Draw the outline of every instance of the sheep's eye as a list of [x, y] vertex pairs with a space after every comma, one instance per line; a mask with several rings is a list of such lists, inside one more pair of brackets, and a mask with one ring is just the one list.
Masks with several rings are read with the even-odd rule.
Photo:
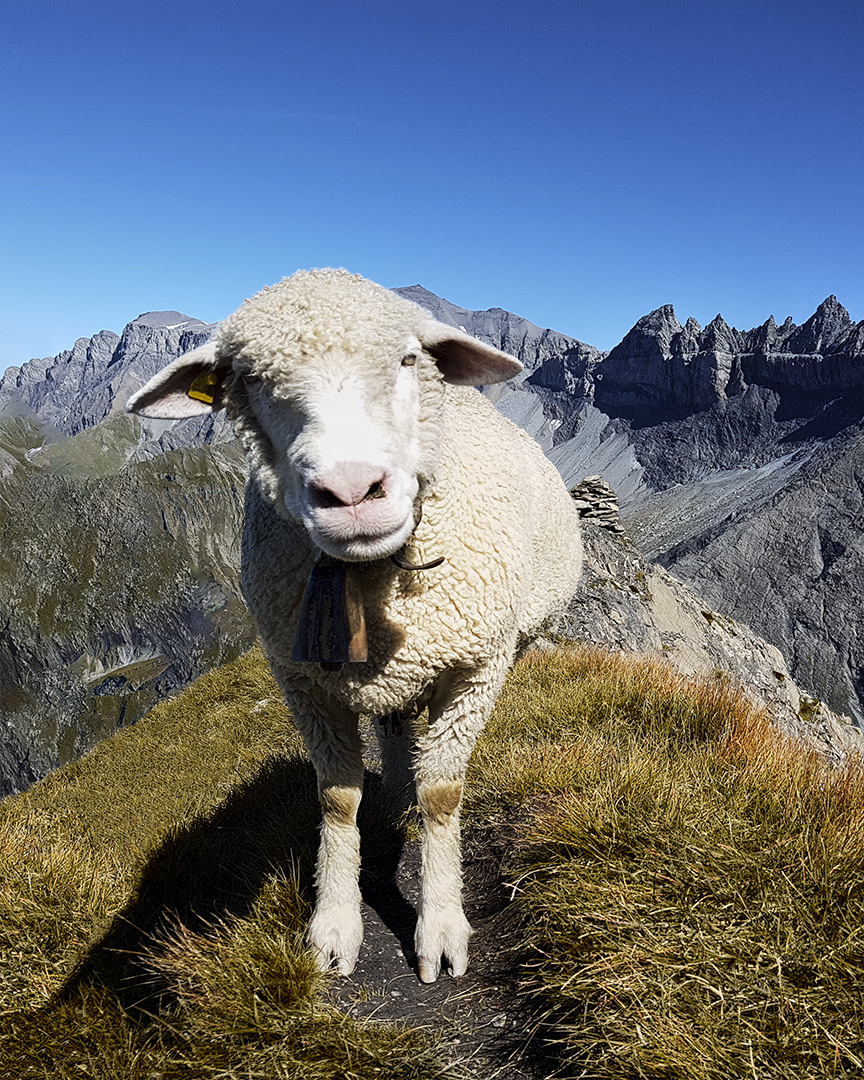
[[417, 357], [415, 353], [409, 353], [402, 357], [402, 366], [414, 366], [416, 363]]

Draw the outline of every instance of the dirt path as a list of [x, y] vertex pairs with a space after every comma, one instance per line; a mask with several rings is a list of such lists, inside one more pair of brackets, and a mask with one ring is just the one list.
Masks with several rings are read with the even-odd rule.
[[362, 877], [365, 935], [357, 968], [350, 978], [334, 979], [330, 992], [334, 1001], [353, 1016], [427, 1027], [440, 1036], [455, 1074], [485, 1080], [541, 1080], [550, 1074], [524, 1048], [529, 1041], [530, 1027], [524, 995], [520, 995], [512, 951], [518, 928], [509, 902], [511, 891], [501, 881], [502, 840], [476, 832], [466, 832], [464, 847], [466, 913], [475, 931], [471, 941], [469, 971], [457, 980], [444, 973], [435, 984], [423, 985], [416, 975], [413, 940], [419, 885], [419, 843], [410, 841], [403, 849], [364, 851], [364, 867], [373, 868], [375, 876], [365, 869]]

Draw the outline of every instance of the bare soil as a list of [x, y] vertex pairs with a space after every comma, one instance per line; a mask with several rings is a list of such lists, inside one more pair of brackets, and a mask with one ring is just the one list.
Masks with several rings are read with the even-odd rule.
[[444, 971], [435, 984], [422, 984], [417, 976], [413, 939], [419, 893], [420, 843], [393, 840], [392, 851], [372, 850], [364, 850], [361, 880], [365, 934], [357, 967], [350, 978], [334, 978], [329, 991], [334, 1002], [352, 1015], [428, 1028], [440, 1038], [455, 1075], [486, 1080], [540, 1080], [551, 1075], [530, 1035], [536, 1023], [531, 999], [520, 987], [517, 949], [519, 920], [510, 903], [513, 891], [502, 877], [502, 865], [509, 843], [498, 831], [474, 829], [464, 835], [464, 897], [466, 914], [474, 929], [470, 945], [470, 962], [467, 974], [457, 980]]

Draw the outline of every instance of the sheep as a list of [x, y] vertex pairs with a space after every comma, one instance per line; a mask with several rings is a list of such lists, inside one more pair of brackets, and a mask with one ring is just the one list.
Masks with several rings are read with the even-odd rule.
[[[186, 417], [225, 408], [247, 453], [249, 468], [242, 549], [242, 587], [268, 659], [315, 767], [323, 818], [316, 872], [316, 902], [306, 936], [321, 966], [349, 975], [356, 965], [363, 934], [359, 889], [360, 843], [356, 820], [364, 780], [358, 719], [371, 716], [379, 740], [385, 783], [419, 805], [423, 825], [421, 889], [415, 938], [417, 969], [423, 983], [437, 980], [444, 961], [455, 978], [466, 973], [470, 927], [463, 911], [459, 816], [466, 765], [513, 661], [575, 593], [583, 558], [578, 512], [559, 475], [532, 438], [501, 415], [475, 387], [506, 380], [522, 370], [516, 359], [432, 318], [423, 308], [345, 269], [301, 271], [249, 299], [220, 325], [213, 341], [174, 361], [128, 400], [127, 410], [148, 417]], [[428, 707], [428, 727], [417, 722]]]

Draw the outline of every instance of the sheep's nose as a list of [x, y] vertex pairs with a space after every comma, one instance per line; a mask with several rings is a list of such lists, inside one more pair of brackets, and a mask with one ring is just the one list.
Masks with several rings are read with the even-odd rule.
[[386, 497], [386, 473], [381, 467], [361, 462], [341, 463], [333, 469], [314, 478], [309, 484], [310, 493], [317, 506], [321, 508], [350, 507], [356, 506], [367, 500]]

